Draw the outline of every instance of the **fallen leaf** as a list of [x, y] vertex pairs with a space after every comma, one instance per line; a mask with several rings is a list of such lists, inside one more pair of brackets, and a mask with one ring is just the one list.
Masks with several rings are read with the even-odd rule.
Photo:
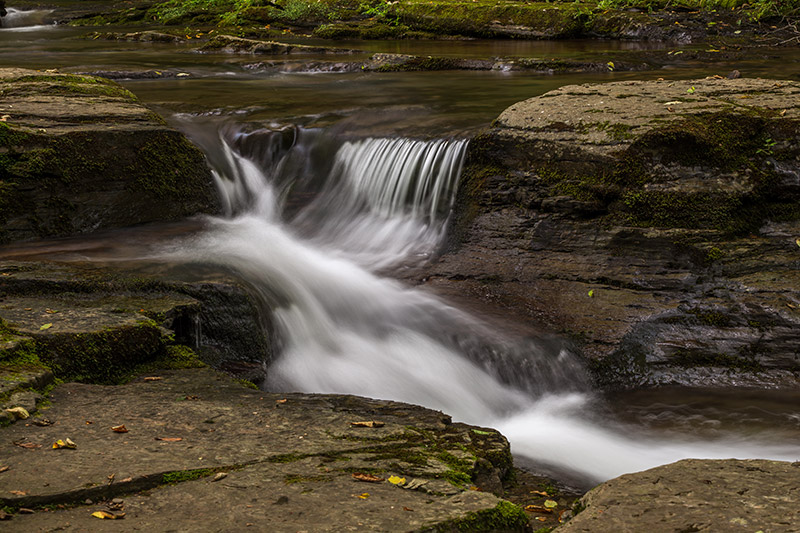
[[64, 440], [60, 439], [53, 443], [52, 449], [76, 449], [77, 447], [75, 443], [68, 438]]
[[167, 442], [178, 442], [183, 440], [182, 438], [178, 437], [156, 437], [155, 440]]
[[353, 473], [352, 476], [354, 480], [364, 482], [372, 482], [372, 483], [384, 481], [384, 478], [378, 477], [370, 474], [358, 473]]
[[216, 482], [221, 480], [227, 477], [228, 475], [227, 473], [223, 472], [218, 472], [211, 480], [211, 482]]
[[472, 429], [471, 431], [476, 434], [479, 435], [483, 435], [487, 436], [495, 434], [494, 433], [494, 432], [478, 430], [476, 429]]
[[687, 93], [689, 94], [693, 94], [695, 92], [695, 88], [692, 86], [691, 88], [687, 89]]
[[128, 477], [119, 481], [118, 483], [127, 483], [132, 482], [132, 477]]
[[42, 330], [46, 330], [52, 327], [53, 324], [51, 323], [47, 323], [43, 325], [38, 329]]
[[27, 442], [17, 441], [12, 443], [16, 445], [23, 448], [29, 449], [33, 449], [40, 448], [43, 446], [40, 444], [33, 443], [31, 442]]
[[5, 409], [6, 412], [13, 415], [17, 419], [26, 419], [30, 417], [29, 413], [25, 408], [21, 407], [12, 407], [14, 408]]
[[163, 380], [163, 377], [153, 376], [149, 377], [144, 377], [144, 381], [148, 382], [151, 381], [158, 381]]
[[6, 114], [4, 115], [1, 116], [3, 117], [0, 117], [0, 121], [5, 122], [12, 116]]
[[33, 419], [32, 423], [37, 426], [44, 427], [49, 426], [54, 424], [54, 422], [46, 418], [35, 418], [37, 419]]
[[548, 509], [548, 508], [535, 505], [528, 505], [523, 508], [527, 511], [543, 513], [553, 513], [552, 509]]
[[26, 508], [19, 508], [17, 512], [21, 514], [33, 514], [36, 512], [32, 509]]
[[612, 61], [608, 61], [610, 62], [607, 62], [607, 66], [609, 70], [609, 71], [613, 71], [615, 67], [614, 63]]
[[54, 314], [59, 312], [59, 311], [51, 309], [49, 309], [49, 308], [45, 310], [45, 313], [50, 314]]
[[404, 484], [406, 482], [406, 478], [393, 475], [389, 477], [387, 481], [388, 481], [393, 484], [396, 485]]
[[276, 400], [276, 404], [283, 404], [287, 402], [289, 400], [285, 399], [279, 399], [281, 400]]
[[588, 296], [591, 298], [595, 297], [594, 296], [594, 292], [593, 290], [589, 290], [588, 292]]
[[544, 507], [549, 509], [553, 509], [558, 506], [558, 503], [556, 501], [552, 500], [546, 500], [544, 503]]
[[118, 433], [126, 433], [130, 431], [125, 427], [124, 423], [123, 425], [111, 426], [111, 430]]
[[12, 517], [12, 515], [7, 513], [1, 509], [0, 510], [0, 520], [10, 520]]
[[800, 238], [799, 238], [795, 240], [795, 242], [800, 248]]
[[125, 513], [116, 514], [105, 511], [97, 511], [93, 513], [92, 512], [91, 516], [101, 519], [111, 519], [109, 520], [124, 519]]
[[116, 473], [113, 473], [107, 476], [108, 481], [109, 479], [109, 484], [113, 483], [115, 478]]
[[542, 522], [547, 521], [547, 518], [545, 517], [535, 517], [535, 520]]
[[377, 428], [382, 427], [386, 424], [384, 422], [372, 420], [373, 421], [367, 421], [351, 422], [351, 427], [360, 427]]
[[369, 497], [369, 493], [366, 493], [366, 492], [359, 495], [358, 496], [359, 499], [367, 499]]
[[549, 494], [547, 492], [543, 491], [534, 490], [529, 492], [532, 494], [534, 494], [544, 496], [549, 496]]
[[783, 110], [778, 114], [781, 116], [785, 116], [785, 115], [787, 111], [785, 108], [784, 110]]
[[15, 495], [22, 496], [28, 495], [28, 491], [12, 490], [11, 489], [10, 493]]
[[413, 511], [413, 509], [407, 507], [403, 507], [403, 510], [406, 511]]
[[2, 473], [9, 470], [10, 468], [10, 466], [6, 465], [2, 466], [0, 466], [0, 473]]
[[93, 424], [93, 421], [88, 421], [88, 419], [85, 423], [86, 425], [90, 425]]

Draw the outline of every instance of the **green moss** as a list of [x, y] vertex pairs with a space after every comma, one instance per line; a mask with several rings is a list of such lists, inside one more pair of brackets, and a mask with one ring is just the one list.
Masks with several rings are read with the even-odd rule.
[[326, 483], [334, 481], [334, 477], [329, 475], [316, 475], [312, 476], [290, 475], [286, 475], [284, 478], [284, 482], [287, 484], [316, 482], [317, 483]]
[[258, 386], [254, 383], [251, 381], [244, 379], [236, 379], [235, 381], [241, 385], [247, 388], [255, 390], [260, 390]]
[[163, 474], [161, 482], [164, 484], [169, 485], [190, 481], [207, 477], [215, 473], [215, 470], [207, 468], [200, 469], [186, 470], [170, 472]]
[[287, 454], [283, 454], [271, 456], [266, 459], [267, 462], [274, 463], [289, 463], [299, 461], [305, 459], [309, 457], [313, 457], [313, 454], [303, 454], [289, 453]]
[[449, 521], [435, 526], [435, 531], [441, 532], [462, 531], [483, 531], [506, 532], [515, 531], [524, 532], [530, 530], [528, 517], [522, 508], [502, 499], [494, 508], [467, 514], [465, 517]]

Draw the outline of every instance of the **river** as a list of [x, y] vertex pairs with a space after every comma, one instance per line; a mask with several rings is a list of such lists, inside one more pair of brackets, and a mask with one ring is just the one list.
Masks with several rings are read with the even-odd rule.
[[[175, 237], [175, 228], [150, 230], [135, 247], [116, 237], [74, 239], [36, 246], [36, 258], [126, 260], [215, 265], [239, 273], [274, 312], [280, 351], [269, 369], [269, 389], [345, 393], [400, 400], [443, 410], [458, 420], [498, 429], [508, 437], [520, 465], [564, 478], [579, 486], [686, 457], [800, 459], [800, 395], [766, 391], [715, 391], [670, 389], [611, 395], [592, 390], [580, 360], [559, 343], [498, 333], [473, 310], [464, 311], [428, 293], [395, 280], [400, 269], [428, 261], [441, 245], [467, 142], [510, 104], [567, 84], [656, 77], [691, 78], [738, 70], [749, 76], [800, 77], [800, 53], [774, 52], [772, 59], [675, 67], [636, 73], [544, 75], [516, 72], [329, 73], [297, 71], [295, 64], [263, 72], [245, 67], [254, 57], [193, 53], [194, 44], [134, 43], [78, 38], [92, 29], [53, 26], [47, 12], [23, 13], [11, 8], [14, 25], [0, 30], [0, 57], [4, 66], [89, 72], [154, 70], [173, 73], [171, 78], [122, 80], [124, 85], [197, 142], [213, 164], [224, 215], [205, 218]], [[659, 48], [659, 44], [607, 42], [436, 42], [337, 42], [361, 50], [478, 57], [494, 56], [612, 60], [627, 49]]]

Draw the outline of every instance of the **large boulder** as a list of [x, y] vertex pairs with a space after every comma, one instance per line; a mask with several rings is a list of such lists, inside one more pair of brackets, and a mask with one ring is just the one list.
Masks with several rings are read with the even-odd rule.
[[688, 459], [637, 473], [624, 475], [604, 483], [587, 493], [577, 505], [578, 514], [567, 523], [555, 529], [557, 533], [630, 533], [646, 531], [664, 531], [687, 532], [715, 531], [738, 532], [797, 531], [800, 526], [800, 462], [793, 463], [763, 460], [706, 460]]
[[800, 342], [800, 248], [796, 242], [800, 230], [800, 84], [784, 81], [712, 78], [686, 81], [640, 81], [564, 87], [509, 107], [489, 131], [471, 141], [461, 187], [451, 249], [425, 274], [429, 285], [447, 294], [471, 296], [498, 307], [508, 316], [570, 335], [592, 363], [599, 381], [612, 387], [666, 384], [703, 385], [797, 385], [800, 366], [796, 349]]
[[118, 227], [157, 221], [176, 220], [201, 212], [211, 212], [216, 209], [213, 182], [202, 153], [179, 132], [167, 126], [160, 117], [139, 103], [134, 95], [114, 82], [94, 77], [19, 69], [0, 69], [0, 92], [3, 96], [0, 114], [0, 242], [82, 233], [102, 228]]

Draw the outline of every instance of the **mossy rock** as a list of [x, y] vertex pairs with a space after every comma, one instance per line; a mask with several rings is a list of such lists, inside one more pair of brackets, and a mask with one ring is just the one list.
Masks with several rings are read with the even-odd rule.
[[179, 132], [167, 126], [161, 118], [140, 104], [134, 95], [114, 82], [95, 77], [12, 69], [0, 69], [0, 90], [14, 111], [0, 126], [0, 217], [0, 242], [76, 234], [98, 229], [180, 219], [201, 212], [215, 212], [216, 203], [211, 176], [202, 153]]

